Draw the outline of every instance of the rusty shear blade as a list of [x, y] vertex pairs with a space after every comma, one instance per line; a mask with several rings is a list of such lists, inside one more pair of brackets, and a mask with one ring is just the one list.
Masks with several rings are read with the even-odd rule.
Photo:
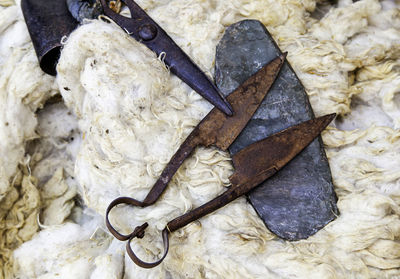
[[164, 191], [175, 173], [184, 161], [198, 145], [208, 146], [214, 145], [225, 151], [231, 145], [241, 132], [264, 99], [278, 75], [286, 57], [286, 53], [273, 60], [246, 81], [237, 89], [227, 97], [236, 112], [233, 116], [227, 116], [215, 108], [204, 118], [185, 140], [173, 156], [144, 200], [140, 201], [129, 197], [119, 197], [111, 202], [106, 211], [106, 225], [110, 232], [119, 240], [128, 240], [133, 233], [125, 235], [118, 232], [111, 224], [109, 220], [109, 212], [116, 206], [120, 204], [128, 204], [134, 206], [145, 207], [154, 204]]
[[237, 89], [226, 98], [231, 103], [235, 113], [233, 116], [228, 116], [222, 113], [217, 109], [213, 109], [198, 125], [192, 132], [180, 147], [169, 162], [154, 186], [144, 201], [146, 203], [154, 203], [164, 190], [173, 176], [185, 159], [189, 156], [196, 146], [201, 145], [207, 147], [213, 145], [225, 151], [234, 141], [245, 127], [269, 91], [277, 77], [286, 57], [286, 53], [273, 60], [245, 82]]
[[337, 114], [330, 114], [298, 124], [248, 146], [237, 153], [232, 157], [235, 170], [234, 174], [229, 178], [232, 185], [228, 190], [216, 198], [196, 209], [168, 223], [168, 229], [171, 232], [183, 227], [189, 223], [202, 217], [222, 207], [240, 196], [245, 194], [273, 175], [282, 168], [314, 140], [326, 127], [334, 118]]
[[152, 18], [132, 0], [122, 0], [128, 7], [131, 14], [131, 18], [125, 17], [116, 13], [108, 7], [106, 0], [100, 0], [104, 10], [104, 14], [110, 18], [136, 40], [145, 45], [159, 56], [165, 53], [164, 62], [169, 68], [171, 72], [177, 76], [194, 90], [227, 115], [233, 115], [233, 110], [229, 103], [227, 102], [213, 83], [190, 58]]
[[[213, 212], [226, 205], [237, 198], [249, 192], [281, 169], [313, 141], [326, 127], [334, 118], [337, 114], [330, 114], [316, 119], [310, 120], [288, 128], [265, 139], [257, 142], [243, 149], [233, 156], [233, 161], [235, 169], [234, 173], [230, 178], [232, 186], [226, 191], [217, 197], [203, 205], [169, 222], [162, 233], [165, 250], [161, 259], [153, 263], [147, 263], [139, 259], [132, 250], [129, 244], [127, 246], [128, 254], [135, 263], [142, 267], [146, 268], [153, 267], [161, 263], [166, 256], [168, 251], [168, 234], [173, 232], [202, 217]], [[143, 237], [144, 229], [139, 236]], [[133, 235], [129, 242], [137, 236]]]

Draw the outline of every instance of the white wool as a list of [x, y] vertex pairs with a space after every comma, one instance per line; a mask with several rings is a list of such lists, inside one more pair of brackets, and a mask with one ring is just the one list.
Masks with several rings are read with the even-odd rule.
[[124, 245], [118, 241], [119, 240], [114, 239], [105, 252], [96, 257], [95, 262], [95, 268], [89, 277], [92, 279], [98, 279], [105, 278], [103, 279], [119, 278], [123, 278], [124, 270], [124, 265], [122, 264], [124, 256]]
[[2, 1], [0, 9], [0, 114], [0, 239], [0, 278], [10, 278], [13, 263], [12, 251], [24, 242], [29, 240], [37, 231], [39, 226], [37, 220], [41, 204], [40, 194], [37, 188], [38, 182], [36, 178], [31, 176], [31, 157], [27, 155], [25, 148], [28, 141], [38, 138], [35, 130], [37, 123], [35, 111], [43, 106], [44, 102], [58, 91], [53, 77], [45, 75], [39, 67], [35, 53], [32, 45], [19, 7], [15, 6], [5, 7], [11, 3]]
[[105, 253], [110, 243], [110, 238], [89, 240], [92, 230], [91, 222], [86, 222], [86, 226], [81, 226], [71, 223], [66, 223], [62, 225], [49, 227], [49, 228], [38, 233], [32, 241], [23, 244], [14, 254], [15, 259], [18, 264], [14, 267], [20, 271], [18, 278], [39, 278], [41, 279], [58, 277], [61, 278], [90, 278], [96, 256], [101, 253]]
[[[329, 40], [335, 41], [342, 44], [346, 42], [351, 37], [360, 31], [368, 25], [367, 17], [379, 12], [381, 8], [378, 2], [373, 0], [364, 0], [347, 6], [338, 8], [333, 10], [328, 14], [318, 23], [317, 23], [310, 28], [311, 34], [320, 41]], [[340, 24], [336, 23], [340, 22]]]
[[[76, 113], [82, 120], [80, 124], [84, 134], [81, 150], [77, 159], [76, 168], [88, 205], [100, 212], [104, 212], [107, 204], [114, 195], [130, 195], [133, 189], [140, 190], [136, 194], [143, 195], [154, 182], [158, 174], [183, 139], [205, 113], [189, 103], [200, 99], [197, 95], [187, 96], [185, 91], [174, 85], [179, 83], [175, 80], [173, 84], [168, 78], [169, 73], [155, 56], [143, 46], [124, 35], [118, 29], [107, 24], [98, 22], [81, 27], [82, 33], [88, 39], [82, 41], [80, 37], [75, 42], [79, 44], [79, 53], [74, 43], [75, 34], [71, 35], [69, 43], [64, 49], [58, 70], [62, 93], [67, 104], [72, 103]], [[67, 58], [69, 53], [79, 56], [72, 60]], [[151, 63], [155, 66], [150, 72], [147, 68]], [[116, 31], [124, 36], [115, 38]], [[146, 174], [147, 170], [154, 174], [150, 177]], [[72, 69], [83, 64], [83, 69]], [[88, 96], [82, 92], [91, 92]], [[186, 99], [189, 105], [183, 105]], [[95, 189], [86, 185], [95, 185]], [[136, 176], [131, 175], [134, 169]], [[80, 83], [76, 78], [83, 80]], [[136, 46], [139, 50], [134, 52]], [[69, 74], [64, 74], [66, 69]]]
[[[54, 84], [54, 78], [44, 74], [38, 66], [37, 59], [33, 47], [29, 41], [28, 33], [22, 19], [22, 15], [17, 6], [12, 6], [7, 8], [0, 8], [1, 17], [0, 28], [1, 37], [0, 46], [0, 65], [2, 69], [0, 76], [0, 104], [2, 107], [0, 117], [0, 157], [2, 161], [6, 158], [6, 162], [2, 162], [0, 168], [4, 170], [5, 177], [9, 179], [15, 174], [17, 165], [22, 159], [25, 153], [24, 146], [26, 141], [36, 137], [34, 130], [37, 123], [34, 113], [36, 109], [42, 106], [45, 100], [56, 93], [56, 88]], [[9, 189], [7, 185], [2, 184], [0, 187], [0, 200]], [[13, 33], [17, 40], [13, 39], [13, 35], [9, 35]]]
[[[317, 4], [313, 1], [264, 1], [160, 0], [156, 1], [137, 1], [208, 74], [212, 73], [216, 45], [226, 26], [243, 18], [259, 18], [267, 27], [283, 50], [288, 50], [290, 62], [306, 88], [316, 115], [337, 111], [342, 116], [323, 135], [338, 197], [339, 217], [315, 235], [306, 240], [290, 243], [278, 239], [268, 231], [251, 206], [242, 198], [170, 235], [170, 253], [160, 266], [150, 270], [145, 270], [133, 264], [124, 251], [124, 245], [103, 232], [102, 218], [110, 201], [122, 194], [143, 199], [178, 146], [211, 107], [178, 79], [170, 75], [162, 63], [154, 54], [125, 34], [116, 26], [97, 21], [82, 26], [69, 37], [59, 64], [57, 82], [66, 104], [78, 116], [81, 140], [65, 143], [62, 148], [44, 148], [46, 142], [60, 143], [62, 137], [79, 136], [75, 120], [56, 109], [42, 118], [39, 132], [42, 142], [34, 154], [46, 154], [45, 159], [33, 158], [37, 165], [32, 171], [43, 184], [39, 189], [47, 207], [40, 216], [51, 224], [62, 223], [72, 210], [71, 220], [79, 224], [67, 223], [43, 227], [43, 231], [15, 251], [15, 271], [18, 278], [124, 278], [395, 278], [400, 276], [400, 256], [399, 252], [400, 226], [399, 109], [396, 95], [399, 90], [399, 11], [395, 2], [367, 0], [357, 2], [341, 1], [319, 21], [308, 16]], [[124, 207], [114, 210], [111, 217], [115, 225], [127, 233], [135, 225], [148, 221], [150, 225], [143, 240], [134, 240], [133, 247], [145, 260], [154, 260], [162, 254], [161, 232], [166, 222], [207, 201], [223, 191], [233, 170], [228, 155], [214, 148], [198, 148], [179, 170], [156, 205], [143, 209]], [[96, 213], [72, 207], [71, 199], [76, 188], [83, 197], [85, 205]], [[57, 130], [45, 125], [52, 114], [70, 123]], [[24, 89], [17, 86], [16, 95], [23, 96]], [[47, 131], [59, 131], [53, 138]], [[37, 104], [44, 96], [39, 93]], [[70, 169], [75, 161], [75, 173]]]
[[43, 210], [42, 217], [42, 221], [44, 225], [58, 225], [63, 223], [66, 218], [70, 215], [72, 209], [75, 205], [73, 198], [77, 195], [75, 187], [69, 187], [64, 178], [63, 168], [58, 168], [54, 175], [43, 187], [41, 192], [44, 205], [45, 209]]

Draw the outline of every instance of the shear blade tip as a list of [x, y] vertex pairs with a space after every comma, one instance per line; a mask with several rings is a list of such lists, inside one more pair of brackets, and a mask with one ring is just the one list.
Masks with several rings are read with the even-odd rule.
[[220, 105], [219, 109], [223, 112], [228, 116], [232, 116], [234, 113], [233, 109], [229, 103], [225, 100], [224, 99], [224, 103]]
[[286, 52], [285, 52], [280, 55], [280, 59], [283, 61], [287, 59], [286, 58], [288, 54], [287, 50]]
[[330, 123], [337, 115], [336, 113], [330, 113], [332, 114], [328, 114], [327, 117], [329, 120]]
[[327, 126], [333, 121], [337, 114], [335, 113], [330, 113], [332, 114], [328, 114], [320, 117], [317, 119], [320, 119], [320, 122], [324, 128], [325, 127]]

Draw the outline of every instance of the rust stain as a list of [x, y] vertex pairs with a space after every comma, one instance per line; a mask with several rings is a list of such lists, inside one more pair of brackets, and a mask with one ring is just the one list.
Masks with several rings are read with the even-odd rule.
[[[161, 259], [153, 263], [147, 263], [140, 260], [134, 253], [129, 245], [127, 245], [128, 254], [135, 263], [142, 267], [147, 268], [153, 267], [161, 263], [168, 253], [168, 233], [171, 233], [202, 217], [211, 213], [226, 205], [237, 198], [249, 192], [281, 169], [313, 141], [326, 127], [334, 118], [337, 114], [330, 114], [298, 124], [255, 143], [243, 149], [233, 156], [233, 160], [235, 167], [235, 172], [230, 178], [232, 185], [229, 189], [214, 199], [191, 211], [170, 221], [163, 231], [163, 238], [165, 250]], [[141, 236], [145, 231], [137, 229], [141, 234], [137, 236], [133, 234], [130, 239]]]

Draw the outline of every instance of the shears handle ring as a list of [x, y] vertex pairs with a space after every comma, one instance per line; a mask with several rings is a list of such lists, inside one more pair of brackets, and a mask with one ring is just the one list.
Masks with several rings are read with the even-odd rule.
[[111, 224], [109, 220], [109, 214], [112, 209], [116, 206], [120, 204], [126, 204], [134, 206], [143, 207], [147, 205], [147, 204], [129, 197], [119, 197], [112, 201], [109, 205], [106, 211], [106, 215], [105, 219], [106, 225], [111, 234], [119, 240], [124, 241], [137, 236], [137, 231], [135, 230], [131, 233], [126, 235], [119, 233]]
[[158, 265], [163, 261], [167, 254], [169, 249], [169, 242], [168, 233], [169, 233], [167, 228], [165, 228], [162, 232], [163, 241], [164, 249], [164, 253], [162, 257], [157, 261], [149, 263], [143, 261], [136, 256], [131, 247], [131, 243], [132, 239], [136, 237], [135, 235], [132, 235], [129, 239], [126, 245], [126, 249], [129, 256], [132, 260], [134, 263], [143, 268], [150, 268], [154, 267]]

